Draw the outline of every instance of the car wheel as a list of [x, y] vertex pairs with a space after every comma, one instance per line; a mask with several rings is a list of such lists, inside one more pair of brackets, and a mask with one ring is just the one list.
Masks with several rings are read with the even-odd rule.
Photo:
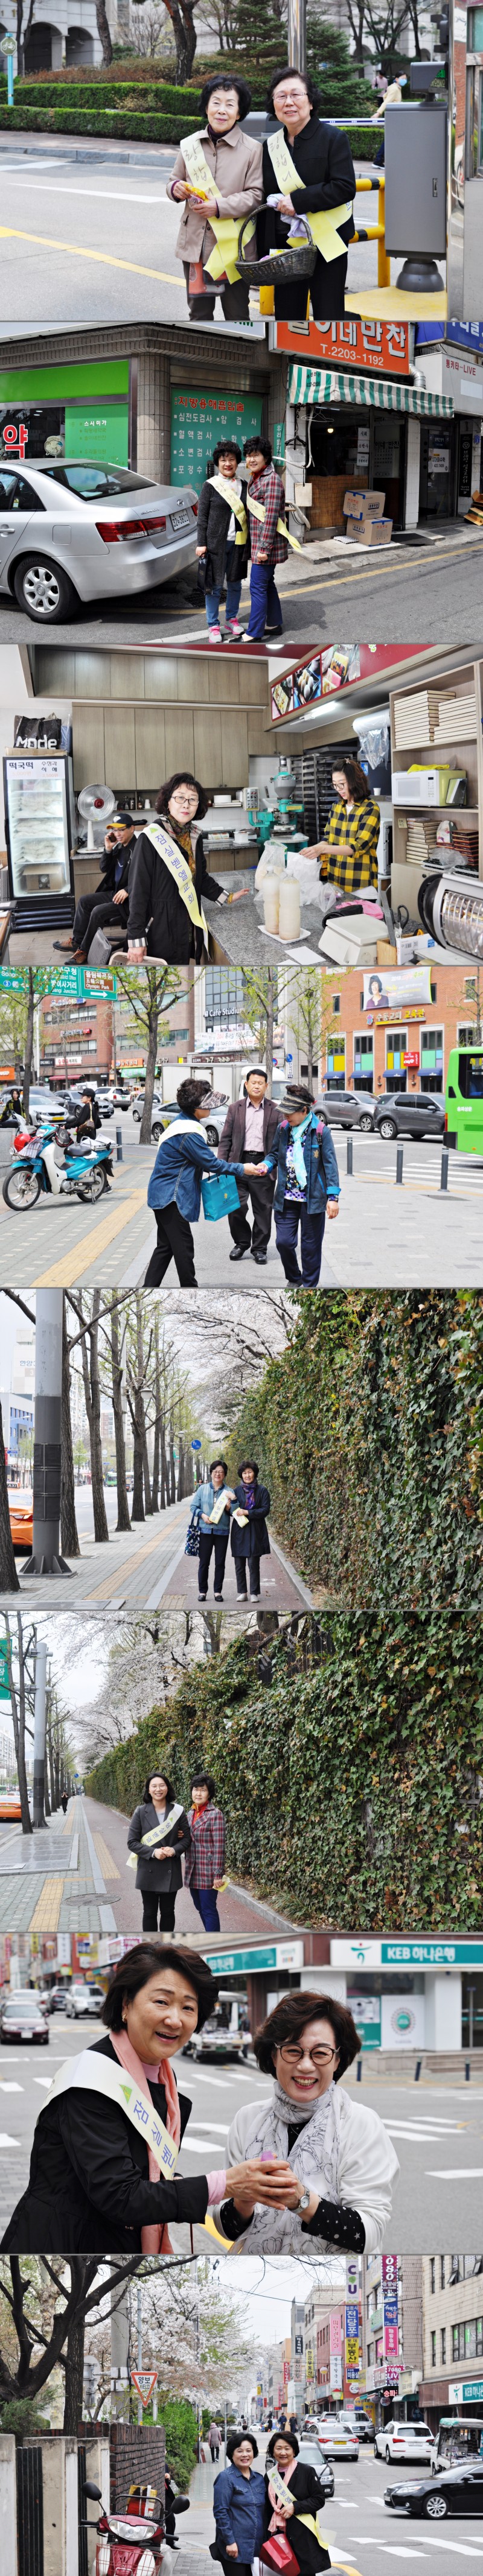
[[216, 1149], [219, 1141], [217, 1128], [210, 1124], [206, 1128], [207, 1139], [211, 1146]]
[[151, 1135], [152, 1137], [152, 1141], [158, 1142], [164, 1131], [162, 1127], [157, 1122], [152, 1125]]
[[447, 2518], [448, 2514], [448, 2506], [446, 2498], [442, 2493], [439, 2492], [429, 2496], [424, 2507], [424, 2511], [425, 2517], [432, 2519], [438, 2519]]
[[79, 598], [68, 576], [59, 567], [38, 555], [33, 555], [22, 559], [17, 565], [13, 576], [15, 596], [18, 603], [34, 621], [44, 624], [64, 619], [79, 610], [80, 604]]
[[359, 1130], [362, 1132], [373, 1132], [374, 1126], [373, 1118], [368, 1114], [362, 1114], [359, 1119]]
[[384, 1140], [392, 1140], [396, 1138], [398, 1133], [397, 1126], [393, 1120], [388, 1117], [383, 1117], [378, 1124], [378, 1131]]
[[389, 2446], [386, 2443], [385, 2455], [386, 2463], [390, 2465], [391, 2459], [391, 2454]]

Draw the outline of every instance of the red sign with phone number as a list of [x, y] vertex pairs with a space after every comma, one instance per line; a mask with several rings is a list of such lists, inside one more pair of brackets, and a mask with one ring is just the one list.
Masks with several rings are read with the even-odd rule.
[[351, 373], [355, 366], [368, 372], [409, 377], [409, 324], [405, 322], [364, 321], [347, 315], [344, 320], [321, 323], [312, 320], [303, 328], [286, 320], [278, 320], [273, 327], [273, 345], [280, 352], [318, 359], [329, 366], [346, 367]]

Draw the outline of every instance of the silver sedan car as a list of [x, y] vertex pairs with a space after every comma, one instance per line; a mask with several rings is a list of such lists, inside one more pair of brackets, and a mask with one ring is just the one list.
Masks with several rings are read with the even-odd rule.
[[193, 489], [158, 484], [115, 464], [41, 458], [20, 468], [0, 463], [0, 591], [9, 592], [32, 619], [44, 625], [70, 617], [82, 602], [106, 596], [115, 600], [172, 580], [195, 561], [197, 502]]

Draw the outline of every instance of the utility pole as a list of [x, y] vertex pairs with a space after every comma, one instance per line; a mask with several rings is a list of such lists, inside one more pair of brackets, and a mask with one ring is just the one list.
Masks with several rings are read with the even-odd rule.
[[[137, 2366], [138, 2372], [142, 2371], [143, 2364], [142, 2355], [142, 2286], [138, 2282], [137, 2289]], [[137, 2414], [137, 2421], [140, 2426], [143, 2420], [143, 2408], [141, 2399], [138, 2395]]]
[[293, 68], [303, 73], [306, 68], [306, 0], [288, 0], [288, 61]]
[[62, 1289], [39, 1289], [36, 1296], [34, 1452], [33, 1471], [33, 1548], [24, 1570], [27, 1575], [51, 1576], [60, 1574], [71, 1576], [72, 1570], [60, 1553], [61, 1481], [62, 1325]]
[[33, 1829], [46, 1827], [45, 1805], [46, 1698], [47, 1643], [36, 1644], [35, 1661], [34, 1731], [33, 1772]]

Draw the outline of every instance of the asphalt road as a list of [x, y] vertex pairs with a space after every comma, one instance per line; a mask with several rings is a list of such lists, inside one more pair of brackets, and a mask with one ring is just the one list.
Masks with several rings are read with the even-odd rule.
[[[309, 547], [294, 581], [280, 582], [286, 639], [298, 651], [341, 636], [350, 644], [368, 636], [372, 642], [393, 642], [460, 647], [463, 640], [480, 632], [483, 544], [476, 533], [471, 543], [447, 540], [398, 542], [376, 559], [352, 550], [352, 561], [339, 555], [316, 570]], [[106, 647], [142, 641], [180, 644], [184, 637], [203, 638], [206, 632], [204, 607], [198, 603], [195, 575], [186, 572], [178, 583], [119, 601], [114, 609], [108, 600], [80, 605], [75, 621], [47, 631], [63, 645], [102, 643]], [[39, 629], [4, 592], [0, 600], [0, 642], [32, 643]], [[243, 585], [240, 619], [246, 626], [249, 613], [249, 585]], [[479, 655], [483, 648], [472, 640], [471, 654]]]
[[[441, 1193], [441, 1143], [405, 1140], [402, 1187], [396, 1186], [396, 1143], [353, 1133], [353, 1177], [347, 1176], [347, 1139], [338, 1128], [333, 1131], [342, 1183], [338, 1220], [326, 1224], [320, 1286], [481, 1286], [483, 1238], [483, 1167], [473, 1157], [449, 1156], [448, 1191]], [[122, 1121], [123, 1165], [115, 1164], [111, 1189], [94, 1208], [74, 1200], [42, 1198], [31, 1213], [12, 1214], [0, 1196], [0, 1286], [15, 1280], [17, 1288], [83, 1282], [130, 1287], [142, 1284], [157, 1235], [147, 1204], [147, 1187], [156, 1148], [139, 1148], [130, 1112]], [[262, 1277], [248, 1252], [241, 1264], [231, 1264], [232, 1243], [227, 1222], [207, 1224], [202, 1216], [194, 1231], [197, 1285], [256, 1290]], [[283, 1284], [273, 1224], [262, 1285], [270, 1287]], [[176, 1272], [171, 1264], [166, 1283], [177, 1287]]]
[[[138, 163], [120, 153], [96, 152], [94, 142], [80, 138], [78, 159], [74, 137], [63, 153], [13, 148], [1, 154], [2, 200], [2, 274], [0, 296], [0, 324], [38, 328], [39, 314], [44, 325], [166, 319], [186, 323], [187, 309], [182, 267], [175, 254], [180, 209], [166, 197], [165, 190], [175, 159], [175, 146], [142, 147]], [[354, 245], [349, 256], [348, 291], [377, 286], [377, 243]], [[364, 196], [359, 200], [360, 222], [376, 220], [377, 199]], [[392, 281], [397, 277], [401, 261], [392, 262]], [[254, 325], [265, 336], [255, 308]]]
[[[371, 2082], [369, 2100], [387, 2124], [400, 2161], [401, 2175], [394, 2197], [392, 2219], [384, 2241], [388, 2251], [440, 2252], [456, 2241], [461, 2252], [483, 2251], [483, 2089], [425, 2086], [424, 2098], [402, 2087]], [[40, 2050], [29, 2045], [2, 2047], [0, 2062], [0, 2202], [4, 2225], [26, 2180], [35, 2117], [59, 2064], [98, 2035], [97, 2024], [88, 2019], [74, 2023], [58, 2013], [51, 2018], [49, 2048]], [[240, 2102], [261, 2103], [270, 2098], [270, 2083], [253, 2068], [234, 2064], [204, 2066], [184, 2058], [177, 2067], [181, 2089], [192, 2098], [193, 2110], [180, 2157], [180, 2171], [186, 2175], [216, 2168], [225, 2162], [228, 2131]], [[197, 2228], [195, 2250], [207, 2250], [206, 2232]], [[175, 2231], [182, 2247], [184, 2230]]]
[[[389, 2482], [418, 2484], [423, 2471], [409, 2463], [399, 2470], [376, 2458], [371, 2446], [361, 2445], [358, 2462], [335, 2462], [335, 2494], [324, 2507], [322, 2526], [333, 2567], [354, 2571], [356, 2576], [370, 2576], [386, 2557], [402, 2562], [418, 2563], [427, 2576], [459, 2576], [454, 2564], [467, 2560], [470, 2567], [483, 2560], [483, 2517], [455, 2518], [437, 2528], [423, 2519], [407, 2519], [384, 2506], [384, 2492]], [[189, 2515], [179, 2524], [180, 2546], [176, 2561], [181, 2576], [203, 2576], [213, 2532], [211, 2468], [207, 2465], [196, 2473], [196, 2491]], [[256, 2430], [261, 2454], [257, 2466], [265, 2465], [265, 2437]], [[206, 2500], [201, 2502], [201, 2482]]]

